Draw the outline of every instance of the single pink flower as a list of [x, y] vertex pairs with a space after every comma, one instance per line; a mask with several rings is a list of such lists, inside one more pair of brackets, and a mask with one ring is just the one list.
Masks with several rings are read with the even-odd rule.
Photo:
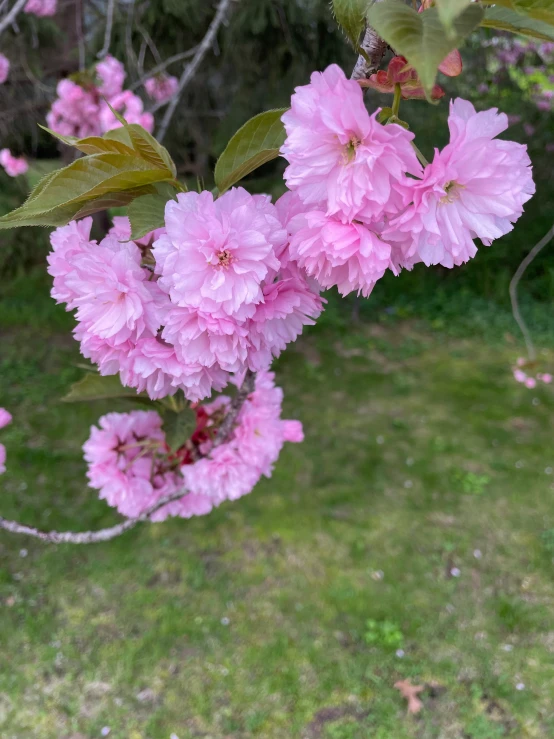
[[394, 214], [410, 202], [410, 182], [405, 174], [421, 175], [421, 167], [411, 145], [414, 135], [399, 125], [393, 124], [385, 126], [377, 122], [375, 112], [371, 117], [365, 108], [362, 91], [357, 82], [347, 79], [339, 66], [331, 65], [323, 73], [313, 72], [309, 85], [296, 88], [291, 100], [291, 108], [282, 118], [288, 136], [280, 152], [289, 163], [285, 173], [285, 180], [289, 189], [297, 192], [303, 202], [340, 219], [370, 221], [381, 218], [385, 214]]
[[530, 389], [534, 389], [535, 388], [537, 383], [536, 382], [535, 378], [529, 377], [528, 376], [524, 383], [526, 387]]
[[5, 427], [6, 426], [11, 423], [12, 419], [12, 417], [10, 413], [5, 409], [4, 408], [0, 408], [0, 429]]
[[493, 138], [507, 128], [507, 117], [494, 109], [477, 113], [471, 103], [458, 99], [451, 103], [449, 119], [450, 143], [440, 152], [436, 150], [433, 162], [426, 167], [422, 181], [414, 181], [412, 187], [413, 201], [403, 214], [392, 220], [382, 236], [393, 242], [411, 241], [405, 254], [407, 259], [421, 259], [426, 265], [439, 264], [449, 268], [464, 263], [477, 253], [474, 238], [480, 238], [485, 246], [511, 230], [523, 211], [523, 206], [535, 191], [529, 158], [525, 146], [510, 141], [498, 140]]
[[321, 211], [314, 210], [305, 214], [305, 225], [292, 236], [289, 249], [291, 258], [325, 289], [336, 285], [343, 296], [356, 291], [366, 297], [370, 294], [375, 284], [384, 274], [391, 263], [391, 246], [381, 235], [383, 228], [375, 223], [372, 227], [357, 223], [344, 223], [335, 217], [330, 217]]
[[541, 378], [543, 383], [548, 384], [552, 383], [553, 377], [552, 375], [548, 373], [544, 373]]
[[8, 58], [4, 54], [0, 53], [0, 84], [4, 84], [8, 77], [10, 69], [10, 62]]
[[169, 201], [166, 206], [165, 217], [167, 236], [154, 243], [153, 252], [160, 277], [159, 284], [170, 296], [173, 303], [181, 307], [195, 308], [215, 317], [232, 316], [243, 320], [253, 313], [254, 305], [262, 299], [262, 282], [278, 271], [280, 264], [274, 252], [286, 241], [286, 234], [278, 219], [275, 207], [264, 196], [252, 196], [242, 188], [233, 188], [214, 201], [212, 194], [206, 191], [199, 194], [194, 192], [180, 193], [177, 197], [178, 201]]
[[514, 369], [513, 374], [515, 380], [520, 383], [525, 383], [527, 379], [527, 374], [523, 371], [519, 369], [515, 368], [517, 369]]
[[178, 89], [179, 85], [179, 81], [177, 77], [165, 74], [161, 74], [147, 79], [144, 84], [147, 94], [154, 100], [159, 103], [164, 103], [168, 101], [174, 96]]
[[5, 148], [5, 149], [0, 150], [0, 164], [5, 170], [8, 175], [12, 177], [16, 177], [25, 173], [28, 171], [29, 165], [24, 157], [14, 157], [11, 153], [9, 149]]

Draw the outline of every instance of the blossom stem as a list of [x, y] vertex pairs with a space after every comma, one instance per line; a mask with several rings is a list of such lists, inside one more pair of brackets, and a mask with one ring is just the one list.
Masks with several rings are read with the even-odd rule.
[[392, 116], [398, 116], [400, 106], [402, 90], [400, 84], [396, 82], [395, 86], [393, 103], [392, 104]]
[[412, 140], [411, 144], [415, 152], [417, 157], [420, 162], [424, 167], [428, 166], [429, 162], [428, 161], [413, 141]]

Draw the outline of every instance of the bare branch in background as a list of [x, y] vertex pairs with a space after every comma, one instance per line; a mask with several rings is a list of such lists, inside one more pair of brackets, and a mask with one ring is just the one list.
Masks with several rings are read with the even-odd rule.
[[[232, 0], [220, 0], [214, 17], [190, 64], [186, 66], [180, 78], [178, 90], [170, 102], [157, 132], [157, 139], [162, 142], [184, 90], [192, 80], [209, 49], [210, 49], [216, 38], [219, 28], [224, 21]], [[153, 108], [153, 112], [163, 106], [161, 104]]]
[[108, 53], [110, 48], [111, 42], [115, 5], [115, 0], [108, 0], [108, 3], [106, 13], [106, 23], [103, 47], [98, 53], [97, 57], [102, 60]]
[[12, 7], [0, 22], [0, 35], [8, 27], [14, 22], [18, 14], [23, 8], [28, 0], [17, 0]]
[[148, 72], [130, 86], [129, 90], [134, 90], [143, 85], [147, 79], [163, 71], [172, 64], [185, 59], [192, 57], [195, 53], [198, 47], [196, 46], [188, 50], [172, 56], [168, 58], [148, 71]]
[[[96, 531], [78, 532], [47, 532], [12, 521], [0, 517], [0, 528], [13, 533], [31, 536], [48, 543], [54, 543], [87, 544], [108, 541], [121, 535], [141, 522], [149, 520], [152, 515], [169, 503], [180, 499], [187, 495], [186, 489], [182, 491], [165, 496], [142, 513], [139, 517], [128, 519], [112, 527]], [[231, 404], [230, 409], [219, 429], [219, 433], [214, 442], [214, 447], [219, 446], [227, 441], [235, 425], [238, 415], [248, 396], [254, 389], [256, 374], [248, 370], [241, 386]]]
[[520, 264], [513, 277], [510, 283], [509, 290], [513, 315], [523, 335], [525, 342], [529, 359], [534, 362], [536, 358], [536, 351], [531, 336], [530, 332], [522, 316], [519, 306], [517, 291], [519, 283], [525, 271], [535, 258], [550, 242], [554, 237], [554, 224], [545, 235], [533, 248]]
[[75, 14], [76, 32], [78, 44], [79, 58], [79, 71], [84, 71], [86, 62], [86, 48], [84, 35], [83, 4], [83, 0], [77, 0], [75, 7]]

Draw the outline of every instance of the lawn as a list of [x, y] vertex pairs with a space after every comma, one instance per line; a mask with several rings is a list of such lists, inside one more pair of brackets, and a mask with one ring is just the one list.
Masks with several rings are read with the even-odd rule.
[[[452, 322], [400, 318], [380, 310], [352, 326], [346, 313], [313, 329], [275, 364], [286, 395], [286, 416], [303, 420], [307, 441], [286, 447], [273, 475], [247, 497], [196, 520], [141, 526], [114, 542], [86, 547], [54, 546], [0, 532], [0, 734], [3, 739], [193, 739], [250, 739], [482, 739], [554, 737], [554, 507], [553, 388], [528, 390], [514, 382], [509, 369], [520, 349], [511, 335], [482, 332], [494, 315], [458, 330]], [[1, 434], [8, 449], [8, 472], [0, 479], [1, 515], [45, 528], [90, 529], [114, 523], [119, 517], [87, 489], [81, 451], [91, 423], [114, 405], [69, 406], [58, 401], [81, 372], [68, 317], [48, 299], [45, 279], [32, 277], [5, 291], [0, 303], [0, 403], [14, 414], [14, 423]], [[394, 683], [405, 678], [423, 687], [421, 714], [412, 717]], [[543, 357], [554, 365], [552, 348]]]

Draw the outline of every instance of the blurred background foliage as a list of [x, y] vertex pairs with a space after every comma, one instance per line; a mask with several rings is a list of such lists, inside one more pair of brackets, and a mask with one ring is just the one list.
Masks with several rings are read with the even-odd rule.
[[[419, 146], [428, 157], [447, 141], [448, 98], [458, 95], [471, 99], [479, 109], [496, 106], [512, 117], [508, 137], [528, 144], [538, 188], [516, 230], [489, 248], [481, 248], [479, 258], [457, 270], [416, 268], [398, 280], [391, 275], [380, 282], [375, 291], [373, 306], [420, 304], [441, 294], [445, 299], [465, 293], [507, 305], [507, 284], [522, 258], [550, 227], [554, 182], [552, 171], [552, 104], [546, 110], [537, 105], [537, 90], [553, 88], [554, 54], [542, 59], [535, 46], [508, 34], [502, 37], [481, 28], [463, 48], [464, 72], [461, 77], [440, 80], [447, 93], [435, 108], [422, 101], [405, 102], [401, 113], [416, 133]], [[233, 133], [251, 116], [265, 109], [286, 106], [294, 87], [307, 81], [311, 72], [335, 61], [349, 71], [356, 57], [336, 26], [327, 0], [241, 0], [218, 35], [218, 45], [206, 58], [194, 80], [182, 98], [165, 141], [178, 167], [180, 177], [196, 188], [198, 182], [211, 187], [214, 162]], [[33, 180], [58, 163], [54, 160], [62, 154], [55, 143], [35, 125], [43, 121], [58, 80], [77, 69], [81, 0], [65, 0], [53, 20], [23, 15], [17, 30], [4, 33], [2, 50], [15, 62], [9, 82], [0, 88], [0, 133], [2, 145], [35, 158], [29, 176]], [[110, 52], [125, 63], [128, 74], [127, 84], [142, 94], [141, 81], [156, 64], [195, 46], [203, 36], [214, 14], [213, 4], [202, 0], [121, 0], [117, 4]], [[43, 262], [47, 246], [46, 233], [36, 228], [2, 233], [0, 272], [11, 275]], [[537, 301], [550, 301], [554, 294], [554, 269], [548, 247], [527, 272], [522, 291]], [[103, 42], [106, 7], [104, 0], [84, 0], [83, 35], [89, 65]], [[254, 191], [281, 193], [283, 161], [278, 159], [251, 175], [247, 184]], [[26, 184], [0, 174], [0, 209], [3, 213], [21, 201]], [[386, 97], [370, 90], [366, 99], [369, 109], [391, 102]], [[170, 73], [179, 75], [186, 61], [180, 60], [167, 67]]]

